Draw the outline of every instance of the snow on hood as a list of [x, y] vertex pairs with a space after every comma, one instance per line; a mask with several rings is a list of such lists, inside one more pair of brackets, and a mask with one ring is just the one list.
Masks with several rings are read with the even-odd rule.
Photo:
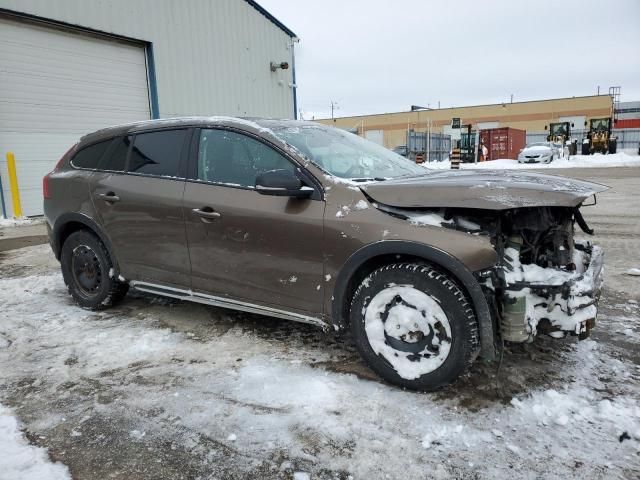
[[522, 151], [521, 153], [526, 154], [528, 153], [537, 154], [548, 152], [552, 150], [550, 146], [534, 146], [530, 147], [525, 147]]
[[482, 171], [473, 170], [459, 171], [436, 171], [428, 175], [390, 180], [363, 185], [361, 189], [377, 202], [395, 207], [412, 208], [439, 208], [446, 207], [500, 210], [514, 208], [552, 206], [575, 207], [592, 195], [606, 190], [610, 187], [599, 184], [544, 174], [486, 170]]

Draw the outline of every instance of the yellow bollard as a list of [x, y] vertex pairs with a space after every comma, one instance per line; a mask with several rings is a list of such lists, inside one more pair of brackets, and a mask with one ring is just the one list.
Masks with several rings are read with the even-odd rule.
[[17, 219], [18, 218], [22, 217], [22, 211], [18, 183], [16, 170], [15, 157], [12, 152], [7, 152], [6, 156], [10, 187], [12, 195], [12, 199], [14, 215]]

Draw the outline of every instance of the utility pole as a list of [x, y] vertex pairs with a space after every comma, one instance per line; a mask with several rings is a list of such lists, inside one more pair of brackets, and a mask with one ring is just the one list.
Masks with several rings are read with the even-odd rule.
[[331, 116], [332, 120], [335, 120], [334, 115], [334, 108], [335, 110], [339, 109], [338, 103], [332, 100], [331, 100], [330, 104], [331, 110]]

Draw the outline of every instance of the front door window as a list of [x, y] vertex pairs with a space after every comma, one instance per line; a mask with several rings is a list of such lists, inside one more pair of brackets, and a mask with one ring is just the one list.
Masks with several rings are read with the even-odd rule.
[[256, 177], [263, 172], [279, 169], [294, 171], [294, 165], [278, 152], [272, 148], [253, 138], [231, 131], [219, 129], [203, 129], [200, 135], [197, 178], [204, 181], [223, 184], [253, 188], [255, 184]]

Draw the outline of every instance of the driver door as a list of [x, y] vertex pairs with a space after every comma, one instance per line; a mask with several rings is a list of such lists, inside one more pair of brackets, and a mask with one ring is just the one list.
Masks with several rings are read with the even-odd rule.
[[235, 131], [213, 128], [200, 130], [197, 134], [197, 154], [193, 154], [191, 179], [186, 184], [184, 199], [187, 237], [192, 268], [192, 289], [197, 292], [263, 306], [274, 307], [306, 314], [322, 314], [322, 296], [317, 287], [323, 283], [323, 227], [324, 201], [318, 200], [261, 195], [254, 188], [257, 174], [276, 169], [289, 169], [294, 172], [298, 167], [281, 153], [257, 138]]

